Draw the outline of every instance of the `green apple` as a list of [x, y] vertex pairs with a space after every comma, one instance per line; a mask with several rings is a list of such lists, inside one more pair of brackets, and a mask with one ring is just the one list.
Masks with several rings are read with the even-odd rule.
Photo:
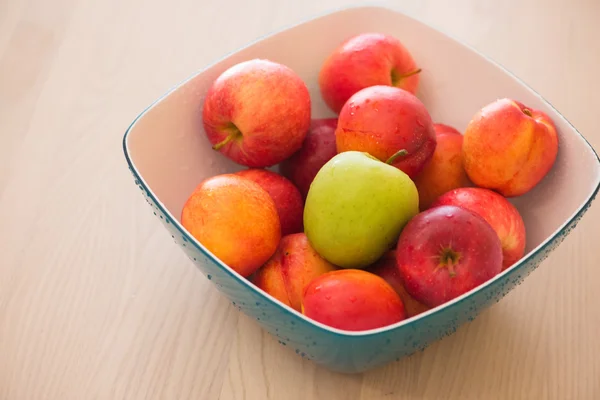
[[312, 182], [306, 199], [303, 217], [306, 236], [315, 250], [325, 259], [341, 268], [363, 268], [375, 262], [396, 243], [403, 228], [409, 220], [419, 212], [419, 200], [417, 188], [409, 176], [399, 169], [379, 160], [365, 152], [347, 151], [336, 155], [321, 168]]

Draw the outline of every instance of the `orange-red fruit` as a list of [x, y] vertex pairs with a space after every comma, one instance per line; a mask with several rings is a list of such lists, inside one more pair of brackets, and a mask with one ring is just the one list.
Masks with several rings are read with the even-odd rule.
[[434, 124], [436, 135], [437, 144], [432, 157], [422, 170], [416, 177], [414, 181], [419, 193], [419, 208], [422, 211], [430, 207], [434, 200], [448, 191], [456, 188], [470, 186], [472, 185], [463, 167], [462, 154], [462, 150], [463, 136], [455, 128], [442, 124]]
[[429, 307], [418, 301], [408, 293], [403, 282], [397, 266], [396, 257], [396, 252], [393, 250], [387, 253], [367, 270], [381, 277], [389, 284], [393, 287], [400, 297], [404, 305], [406, 311], [407, 317], [412, 317], [428, 310]]
[[354, 94], [360, 90], [370, 86], [385, 85], [402, 88], [414, 94], [417, 90], [420, 78], [419, 74], [420, 70], [408, 50], [397, 38], [381, 33], [363, 33], [350, 38], [344, 42], [330, 54], [323, 64], [319, 74], [319, 83], [322, 96], [325, 102], [334, 112], [338, 113], [346, 101]]
[[304, 203], [301, 195], [297, 187], [289, 180], [281, 175], [271, 171], [262, 169], [248, 169], [235, 173], [238, 175], [251, 180], [255, 182], [268, 192], [273, 200], [277, 210], [281, 226], [281, 232], [282, 236], [303, 231], [303, 211]]
[[504, 98], [488, 104], [475, 114], [464, 133], [463, 149], [464, 167], [472, 182], [478, 186], [494, 190], [507, 197], [523, 195], [537, 185], [550, 170], [556, 160], [558, 149], [558, 136], [553, 121], [542, 111], [532, 109], [515, 100]]
[[368, 330], [386, 326], [400, 321], [406, 318], [406, 314], [403, 303], [399, 296], [385, 280], [374, 274], [364, 270], [346, 269], [329, 272], [318, 277], [310, 282], [304, 292], [302, 310], [307, 317], [329, 326], [343, 330], [354, 331]]
[[372, 86], [361, 90], [353, 95], [343, 107], [338, 118], [338, 124], [336, 130], [336, 145], [338, 153], [349, 151], [361, 151], [366, 152], [384, 162], [401, 150], [405, 150], [407, 154], [396, 158], [391, 164], [413, 178], [420, 172], [432, 156], [436, 146], [436, 135], [431, 117], [425, 106], [417, 97], [405, 90], [389, 86]]
[[297, 233], [282, 237], [281, 241], [275, 253], [266, 264], [257, 270], [253, 278], [254, 284], [285, 304], [301, 312], [301, 301], [303, 290], [310, 281], [322, 274], [334, 270], [335, 266], [320, 257], [310, 245], [304, 233]]
[[503, 255], [503, 265], [502, 270], [506, 269], [523, 257], [526, 245], [526, 228], [523, 220], [517, 208], [513, 205], [503, 196], [491, 190], [482, 188], [460, 188], [448, 192], [437, 199], [433, 207], [444, 205], [453, 205], [461, 207], [471, 211], [483, 217], [492, 227], [498, 235], [501, 243]]
[[233, 174], [224, 174], [208, 178], [197, 186], [184, 205], [181, 216], [181, 223], [196, 239], [225, 264], [244, 277], [249, 276], [272, 256], [278, 246], [281, 236], [281, 228], [275, 204], [269, 194], [255, 182]]

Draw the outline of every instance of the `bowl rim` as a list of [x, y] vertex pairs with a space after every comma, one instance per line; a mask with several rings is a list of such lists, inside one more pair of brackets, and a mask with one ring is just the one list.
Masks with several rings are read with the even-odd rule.
[[600, 166], [600, 158], [594, 148], [581, 132], [547, 100], [515, 74], [498, 62], [432, 24], [426, 24], [409, 15], [405, 14], [396, 7], [385, 5], [373, 4], [369, 5], [352, 5], [334, 8], [313, 15], [262, 35], [230, 52], [201, 68], [170, 88], [146, 107], [130, 124], [123, 136], [122, 143], [125, 158], [131, 172], [151, 200], [155, 203], [159, 210], [165, 217], [165, 221], [172, 224], [177, 229], [184, 239], [194, 244], [195, 248], [221, 268], [224, 272], [256, 294], [266, 299], [281, 309], [282, 312], [291, 314], [326, 333], [346, 337], [369, 337], [406, 327], [420, 320], [431, 317], [454, 305], [461, 303], [474, 296], [486, 287], [517, 271], [525, 264], [540, 254], [557, 240], [565, 231], [566, 227], [583, 216], [594, 200], [600, 189], [600, 173], [596, 181], [596, 186], [586, 199], [571, 216], [566, 219], [556, 230], [516, 263], [492, 278], [458, 297], [424, 312], [393, 324], [378, 328], [360, 331], [352, 331], [335, 328], [311, 319], [258, 288], [245, 278], [218, 259], [184, 228], [153, 192], [139, 172], [131, 158], [128, 143], [128, 136], [141, 118], [175, 91], [197, 76], [238, 52], [254, 45], [268, 38], [311, 21], [346, 11], [355, 10], [383, 10], [401, 14], [405, 17], [428, 26], [475, 53], [517, 81], [541, 101], [551, 108], [573, 131], [579, 135], [596, 159], [596, 163]]

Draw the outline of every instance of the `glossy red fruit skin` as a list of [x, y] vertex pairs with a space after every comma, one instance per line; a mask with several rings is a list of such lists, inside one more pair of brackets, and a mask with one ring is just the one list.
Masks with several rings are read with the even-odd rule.
[[280, 221], [281, 229], [281, 235], [284, 236], [303, 231], [303, 214], [304, 202], [298, 189], [293, 183], [283, 176], [275, 172], [263, 169], [245, 169], [247, 170], [238, 171], [236, 175], [252, 180], [264, 189], [271, 197], [275, 204]]
[[[436, 307], [461, 295], [488, 281], [502, 270], [502, 248], [498, 236], [490, 224], [477, 214], [456, 206], [439, 206], [420, 213], [409, 222], [401, 233], [396, 250], [397, 265], [407, 291], [418, 301], [430, 307]], [[441, 263], [440, 256], [445, 248], [449, 248], [460, 257], [449, 269], [447, 264]]]
[[335, 130], [337, 126], [337, 118], [325, 118], [321, 119], [312, 119], [311, 126], [300, 149], [290, 157], [281, 162], [279, 166], [279, 170], [282, 175], [286, 177], [296, 185], [305, 200], [310, 186], [316, 175], [323, 165], [337, 154], [335, 136]]
[[380, 328], [400, 321], [406, 318], [405, 308], [400, 297], [386, 281], [378, 276], [364, 270], [350, 269], [345, 269], [326, 273], [321, 275], [309, 283], [305, 289], [303, 297], [302, 311], [307, 317], [334, 328], [351, 331], [359, 331]]

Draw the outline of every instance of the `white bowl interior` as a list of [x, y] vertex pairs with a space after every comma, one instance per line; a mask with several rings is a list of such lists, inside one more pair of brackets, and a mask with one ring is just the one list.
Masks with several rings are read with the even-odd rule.
[[525, 195], [511, 200], [522, 213], [527, 229], [527, 252], [531, 251], [559, 229], [588, 200], [600, 181], [597, 157], [589, 145], [564, 118], [538, 95], [506, 71], [481, 55], [437, 31], [400, 13], [383, 8], [366, 7], [348, 9], [320, 17], [264, 38], [228, 56], [197, 74], [176, 88], [148, 109], [131, 128], [126, 143], [129, 156], [139, 175], [162, 205], [178, 220], [184, 203], [194, 188], [206, 177], [243, 168], [211, 149], [202, 127], [201, 112], [205, 92], [216, 77], [227, 68], [239, 62], [254, 58], [266, 58], [287, 65], [301, 76], [309, 88], [312, 98], [312, 113], [315, 118], [333, 116], [323, 103], [318, 90], [317, 77], [322, 63], [328, 54], [342, 41], [352, 35], [369, 31], [378, 31], [396, 36], [407, 46], [423, 70], [420, 89], [418, 95], [430, 112], [434, 121], [452, 125], [462, 131], [476, 111], [489, 102], [502, 97], [514, 98], [533, 108], [543, 110], [555, 121], [559, 134], [559, 154], [553, 169], [537, 187]]

